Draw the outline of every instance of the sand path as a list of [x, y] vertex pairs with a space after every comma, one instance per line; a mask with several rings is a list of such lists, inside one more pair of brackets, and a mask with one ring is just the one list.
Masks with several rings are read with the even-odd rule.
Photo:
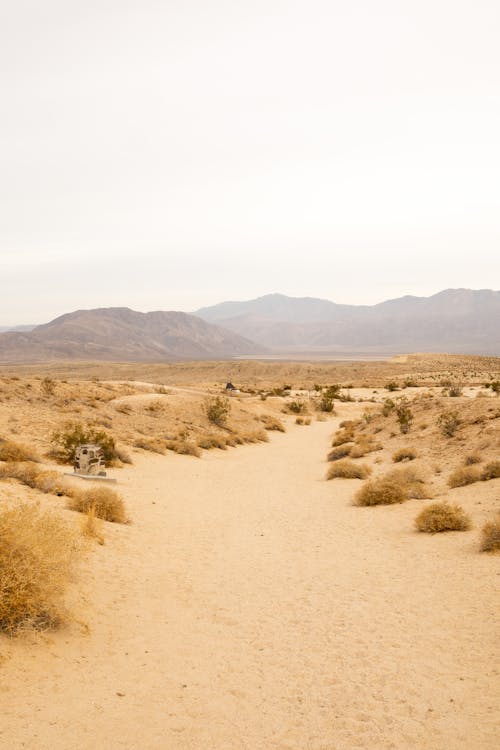
[[106, 526], [107, 543], [89, 556], [82, 595], [88, 602], [89, 636], [68, 630], [31, 645], [14, 641], [9, 659], [1, 666], [0, 748], [46, 750], [76, 749], [209, 750], [386, 750], [488, 750], [496, 747], [493, 649], [495, 608], [493, 571], [499, 559], [477, 554], [471, 534], [423, 537], [410, 529], [416, 506], [357, 509], [349, 501], [357, 480], [324, 482], [324, 457], [334, 425], [330, 420], [272, 436], [271, 443], [206, 454], [201, 460], [176, 455], [141, 457], [119, 477], [134, 523], [128, 527]]

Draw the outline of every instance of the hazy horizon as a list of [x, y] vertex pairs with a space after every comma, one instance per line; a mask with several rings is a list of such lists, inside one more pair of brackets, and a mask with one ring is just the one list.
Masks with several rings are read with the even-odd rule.
[[499, 270], [500, 208], [500, 5], [492, 0], [424, 0], [417, 4], [397, 1], [275, 0], [194, 2], [143, 0], [103, 0], [81, 4], [70, 0], [20, 1], [5, 6], [0, 31], [1, 137], [0, 325], [43, 323], [74, 309], [119, 306], [140, 310], [171, 309], [189, 311], [229, 299], [251, 299], [276, 290], [291, 296], [315, 296], [345, 304], [371, 304], [408, 294], [425, 297], [447, 288], [489, 288]]

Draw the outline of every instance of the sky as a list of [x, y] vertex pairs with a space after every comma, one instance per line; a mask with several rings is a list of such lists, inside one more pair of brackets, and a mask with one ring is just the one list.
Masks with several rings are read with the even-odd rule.
[[406, 294], [429, 295], [449, 287], [500, 288], [500, 3], [496, 0], [130, 0], [0, 0], [0, 325], [40, 323], [79, 308], [126, 306], [139, 310], [190, 310], [229, 299], [248, 299], [272, 292], [326, 298], [340, 303], [369, 304]]

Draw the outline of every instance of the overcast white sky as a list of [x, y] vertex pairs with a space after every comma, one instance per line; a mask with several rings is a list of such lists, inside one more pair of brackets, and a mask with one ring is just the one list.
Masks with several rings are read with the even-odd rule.
[[244, 299], [271, 292], [324, 297], [345, 303], [371, 303], [408, 293], [426, 295], [448, 287], [499, 288], [500, 273], [500, 2], [494, 0], [46, 0], [0, 0], [0, 325], [41, 322], [77, 308], [122, 305], [140, 309], [192, 309], [227, 299]]

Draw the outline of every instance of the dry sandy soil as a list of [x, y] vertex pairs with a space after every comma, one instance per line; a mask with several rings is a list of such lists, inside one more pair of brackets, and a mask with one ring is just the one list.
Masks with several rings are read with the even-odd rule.
[[[84, 749], [247, 750], [491, 750], [498, 747], [497, 591], [499, 556], [478, 553], [478, 529], [498, 505], [500, 478], [450, 490], [436, 476], [435, 494], [459, 502], [474, 520], [472, 531], [430, 535], [415, 532], [412, 520], [427, 500], [411, 500], [396, 506], [361, 508], [351, 504], [361, 480], [324, 481], [332, 435], [342, 420], [360, 417], [372, 403], [339, 403], [336, 417], [301, 426], [282, 414], [288, 432], [271, 434], [270, 443], [206, 452], [201, 457], [133, 452], [134, 464], [113, 471], [133, 522], [128, 526], [105, 524], [105, 546], [92, 544], [69, 600], [76, 621], [57, 632], [0, 639], [0, 748], [48, 750]], [[64, 509], [63, 499], [40, 494], [10, 481], [0, 483], [1, 499], [40, 499], [76, 524], [79, 515]], [[499, 439], [491, 415], [499, 401], [491, 397], [473, 400], [490, 420], [477, 426], [491, 431], [484, 449], [494, 454]], [[361, 458], [378, 472], [389, 467], [391, 448]], [[366, 426], [398, 448], [403, 439], [378, 426], [377, 417]], [[452, 463], [459, 460], [476, 425], [471, 422], [470, 430], [454, 443]], [[273, 406], [255, 401], [243, 406], [257, 414]], [[436, 436], [422, 443], [417, 448], [423, 455]], [[472, 399], [454, 401], [465, 411]]]

